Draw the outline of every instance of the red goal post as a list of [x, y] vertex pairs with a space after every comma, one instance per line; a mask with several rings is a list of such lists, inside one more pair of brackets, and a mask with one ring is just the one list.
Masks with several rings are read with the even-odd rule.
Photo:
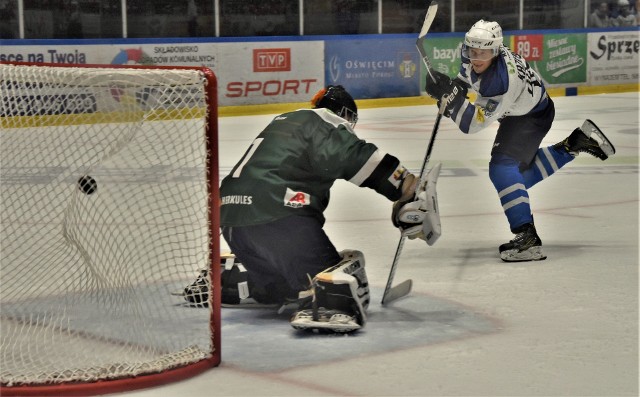
[[[170, 67], [131, 65], [79, 65], [0, 63], [0, 305], [0, 395], [98, 395], [154, 386], [193, 376], [220, 364], [220, 261], [218, 185], [217, 79], [211, 70], [203, 67]], [[201, 268], [208, 268], [214, 292], [209, 294], [208, 309], [190, 307], [176, 292], [193, 281]]]

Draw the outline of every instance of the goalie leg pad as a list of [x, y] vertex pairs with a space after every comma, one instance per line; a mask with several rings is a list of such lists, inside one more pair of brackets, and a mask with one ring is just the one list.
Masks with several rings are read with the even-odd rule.
[[[223, 306], [229, 307], [250, 306], [254, 307], [260, 305], [251, 296], [247, 270], [239, 261], [234, 254], [221, 254], [221, 301]], [[196, 280], [185, 288], [182, 295], [188, 303], [197, 307], [208, 307], [209, 292], [211, 288], [211, 282], [208, 270], [202, 269]]]
[[221, 258], [222, 271], [221, 276], [221, 302], [224, 304], [233, 305], [237, 305], [250, 298], [250, 291], [248, 277], [248, 273], [246, 269], [232, 253], [223, 259]]
[[313, 298], [312, 309], [302, 310], [294, 313], [290, 321], [293, 328], [300, 329], [321, 330], [337, 332], [350, 332], [362, 328], [366, 323], [366, 310], [369, 304], [370, 296], [368, 282], [364, 266], [364, 256], [360, 251], [341, 251], [343, 258], [337, 265], [331, 267], [316, 275], [312, 281]]

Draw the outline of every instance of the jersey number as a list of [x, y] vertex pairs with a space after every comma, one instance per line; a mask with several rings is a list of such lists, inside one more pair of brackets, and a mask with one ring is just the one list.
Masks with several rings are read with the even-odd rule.
[[252, 143], [245, 155], [235, 170], [232, 175], [233, 178], [239, 178], [241, 173], [244, 167], [248, 162], [257, 149], [260, 144], [265, 138], [256, 138]]
[[514, 54], [514, 61], [515, 59], [517, 73], [519, 78], [526, 84], [528, 92], [532, 95], [534, 95], [534, 87], [542, 87], [541, 83], [538, 79], [534, 71], [524, 60], [519, 54]]

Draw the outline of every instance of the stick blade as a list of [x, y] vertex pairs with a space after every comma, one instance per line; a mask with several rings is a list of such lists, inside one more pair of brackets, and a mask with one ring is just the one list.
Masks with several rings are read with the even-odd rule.
[[436, 15], [438, 6], [437, 2], [432, 1], [428, 8], [426, 13], [424, 22], [419, 35], [419, 38], [422, 38], [426, 36], [434, 19]]
[[409, 279], [389, 289], [386, 295], [384, 295], [381, 304], [385, 305], [404, 297], [409, 294], [412, 288], [412, 281], [413, 280]]

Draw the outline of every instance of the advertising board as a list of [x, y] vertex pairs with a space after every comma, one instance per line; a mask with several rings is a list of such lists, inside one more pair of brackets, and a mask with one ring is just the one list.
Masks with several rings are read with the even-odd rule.
[[357, 99], [374, 98], [405, 97], [420, 95], [420, 88], [419, 79], [421, 63], [419, 55], [415, 47], [415, 39], [377, 37], [379, 38], [340, 40], [330, 40], [325, 43], [325, 79], [327, 84], [342, 85]]
[[[220, 106], [306, 102], [325, 84], [344, 85], [356, 99], [408, 97], [424, 95], [424, 67], [415, 46], [416, 34], [396, 34], [392, 35], [375, 35], [291, 37], [286, 41], [276, 37], [244, 38], [220, 40], [213, 38], [198, 39], [193, 42], [172, 39], [98, 40], [0, 40], [0, 61], [95, 64], [138, 64], [168, 66], [203, 66], [211, 68], [218, 77], [218, 102]], [[627, 29], [607, 31], [536, 31], [505, 35], [504, 43], [526, 59], [550, 87], [604, 86], [638, 83], [640, 31]], [[434, 69], [453, 77], [459, 72], [460, 50], [465, 33], [431, 33], [424, 44]]]

